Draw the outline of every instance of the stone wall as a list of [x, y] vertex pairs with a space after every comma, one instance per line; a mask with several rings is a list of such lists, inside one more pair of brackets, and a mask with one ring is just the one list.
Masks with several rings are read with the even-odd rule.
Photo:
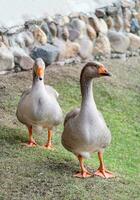
[[86, 13], [80, 12], [74, 12], [68, 15], [54, 15], [54, 17], [46, 16], [42, 19], [38, 20], [29, 20], [24, 23], [24, 25], [12, 27], [8, 29], [4, 28], [0, 28], [0, 70], [4, 70], [15, 69], [16, 71], [21, 70], [27, 70], [32, 68], [35, 58], [40, 57], [46, 62], [46, 66], [56, 62], [58, 62], [62, 64], [70, 62], [78, 62], [84, 60], [102, 59], [106, 58], [123, 57], [135, 55], [139, 55], [140, 41], [139, 33], [140, 35], [140, 1], [136, 0], [135, 1], [123, 0], [118, 3], [105, 7], [96, 9], [95, 12], [90, 12]]

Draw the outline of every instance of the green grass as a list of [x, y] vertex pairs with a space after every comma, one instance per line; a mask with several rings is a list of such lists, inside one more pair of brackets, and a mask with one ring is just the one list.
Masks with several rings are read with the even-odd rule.
[[[111, 70], [114, 75], [111, 79], [101, 79], [96, 81], [94, 87], [94, 94], [98, 108], [101, 110], [108, 125], [112, 133], [112, 142], [109, 148], [105, 150], [104, 158], [107, 168], [116, 174], [116, 178], [106, 180], [98, 177], [95, 177], [87, 179], [79, 179], [72, 177], [73, 173], [79, 169], [78, 162], [74, 156], [63, 148], [61, 144], [60, 134], [64, 128], [61, 124], [56, 130], [57, 134], [54, 135], [53, 143], [55, 148], [54, 151], [46, 151], [40, 148], [27, 148], [21, 145], [21, 141], [26, 142], [28, 137], [26, 128], [18, 123], [12, 125], [8, 122], [9, 118], [7, 118], [7, 124], [2, 122], [0, 130], [0, 200], [50, 200], [54, 199], [59, 200], [82, 200], [86, 199], [95, 200], [126, 200], [133, 199], [138, 200], [140, 196], [140, 188], [139, 184], [140, 176], [140, 158], [139, 160], [140, 139], [139, 135], [140, 131], [140, 98], [139, 85], [140, 70], [138, 65], [135, 66], [137, 73], [132, 78], [131, 72], [128, 68], [127, 64], [124, 64], [122, 72], [124, 76], [122, 80], [122, 74], [118, 74], [121, 68], [118, 63], [117, 68], [111, 68]], [[64, 112], [65, 113], [75, 107], [80, 105], [81, 98], [78, 78], [79, 74], [77, 74], [77, 80], [72, 77], [67, 80], [62, 78], [54, 83], [50, 78], [49, 83], [55, 87], [60, 94], [60, 99], [59, 101]], [[20, 92], [15, 92], [10, 94], [2, 103], [2, 106], [7, 116], [16, 117], [14, 115]], [[90, 159], [85, 161], [86, 166], [91, 170], [96, 170], [99, 165], [96, 152]], [[39, 144], [44, 144], [47, 138], [45, 130], [41, 135], [36, 134], [34, 135]]]

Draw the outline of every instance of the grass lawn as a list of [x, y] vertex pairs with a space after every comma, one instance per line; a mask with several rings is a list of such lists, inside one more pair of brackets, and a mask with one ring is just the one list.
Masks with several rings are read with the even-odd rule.
[[[98, 109], [101, 110], [108, 125], [112, 133], [112, 142], [109, 148], [105, 150], [104, 158], [107, 168], [116, 174], [116, 178], [106, 180], [99, 177], [94, 177], [87, 179], [79, 179], [72, 176], [79, 168], [78, 162], [74, 155], [64, 149], [61, 144], [61, 135], [63, 128], [62, 124], [56, 128], [53, 142], [55, 149], [51, 151], [44, 150], [40, 148], [28, 148], [21, 145], [21, 142], [26, 142], [28, 138], [27, 129], [17, 121], [15, 114], [17, 104], [22, 91], [30, 85], [32, 80], [32, 72], [23, 72], [16, 74], [11, 74], [0, 77], [1, 84], [0, 85], [0, 148], [0, 200], [82, 200], [86, 199], [91, 200], [136, 200], [140, 199], [140, 113], [140, 58], [132, 58], [125, 62], [117, 60], [105, 61], [105, 64], [113, 75], [111, 78], [102, 78], [94, 80], [94, 95]], [[64, 114], [73, 108], [79, 106], [81, 101], [81, 97], [79, 83], [79, 79], [81, 68], [77, 65], [68, 65], [66, 66], [54, 66], [47, 68], [45, 81], [56, 88], [60, 95], [59, 101], [63, 110]], [[91, 170], [96, 170], [99, 164], [97, 157], [97, 153], [94, 153], [90, 159], [85, 161], [86, 166]], [[40, 134], [34, 134], [35, 138], [40, 145], [45, 143], [47, 139], [46, 129]]]

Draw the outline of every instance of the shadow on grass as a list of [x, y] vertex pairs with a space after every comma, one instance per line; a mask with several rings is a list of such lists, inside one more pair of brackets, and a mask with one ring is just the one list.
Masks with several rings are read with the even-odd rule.
[[21, 142], [26, 142], [27, 140], [27, 139], [24, 135], [24, 133], [22, 136], [20, 129], [10, 128], [5, 126], [1, 126], [3, 127], [0, 127], [0, 142], [1, 144], [5, 144], [5, 142], [11, 144], [19, 144]]
[[[54, 152], [48, 151], [46, 155], [46, 152], [45, 154], [41, 152], [40, 153], [40, 148], [35, 148], [35, 151], [30, 149], [29, 150], [27, 155], [27, 147], [25, 147], [25, 152], [22, 153], [25, 153], [26, 151], [26, 157], [28, 154], [29, 158], [33, 151], [35, 155], [35, 157], [34, 155], [35, 161], [37, 157], [37, 161], [36, 166], [39, 166], [39, 170], [41, 168], [43, 169], [48, 168], [46, 169], [62, 175], [66, 174], [69, 175], [77, 170], [78, 170], [78, 160], [77, 163], [73, 160], [72, 161], [68, 159], [68, 161], [65, 157], [65, 155], [63, 158], [63, 152], [62, 155], [59, 151]], [[22, 134], [20, 129], [12, 128], [10, 128], [6, 126], [2, 126], [1, 128], [0, 126], [0, 143], [1, 147], [4, 146], [7, 148], [6, 146], [7, 146], [6, 144], [14, 146], [18, 146], [16, 145], [19, 144], [22, 146], [20, 148], [24, 147], [20, 144], [28, 141], [27, 140], [26, 134]], [[47, 151], [43, 149], [42, 149], [41, 151]], [[62, 152], [62, 148], [60, 151]], [[44, 158], [46, 158], [45, 160], [44, 162]], [[33, 162], [33, 160], [30, 161]], [[8, 148], [9, 150], [9, 147]]]
[[64, 160], [62, 161], [55, 158], [51, 158], [51, 160], [49, 157], [47, 164], [47, 168], [53, 172], [54, 173], [60, 174], [61, 176], [65, 175], [72, 176], [77, 170], [78, 172], [79, 167], [78, 166], [78, 160], [77, 163], [71, 160], [67, 161]]

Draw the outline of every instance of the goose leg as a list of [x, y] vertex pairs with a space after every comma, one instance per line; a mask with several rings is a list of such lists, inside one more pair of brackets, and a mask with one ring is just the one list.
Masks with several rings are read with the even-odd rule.
[[83, 178], [87, 178], [93, 176], [93, 174], [87, 171], [88, 170], [84, 167], [83, 158], [80, 154], [78, 157], [78, 158], [81, 170], [79, 171], [81, 172], [76, 172], [78, 173], [74, 174], [74, 177]]
[[105, 167], [103, 160], [103, 153], [102, 152], [98, 152], [98, 156], [100, 163], [100, 165], [98, 169], [94, 174], [103, 178], [110, 178], [114, 177], [113, 173], [107, 170]]
[[25, 145], [29, 147], [35, 147], [37, 144], [33, 138], [32, 135], [32, 127], [28, 127], [29, 135], [29, 142], [26, 144]]
[[52, 149], [52, 134], [53, 136], [52, 130], [48, 130], [48, 140], [46, 144], [44, 146], [45, 149]]

